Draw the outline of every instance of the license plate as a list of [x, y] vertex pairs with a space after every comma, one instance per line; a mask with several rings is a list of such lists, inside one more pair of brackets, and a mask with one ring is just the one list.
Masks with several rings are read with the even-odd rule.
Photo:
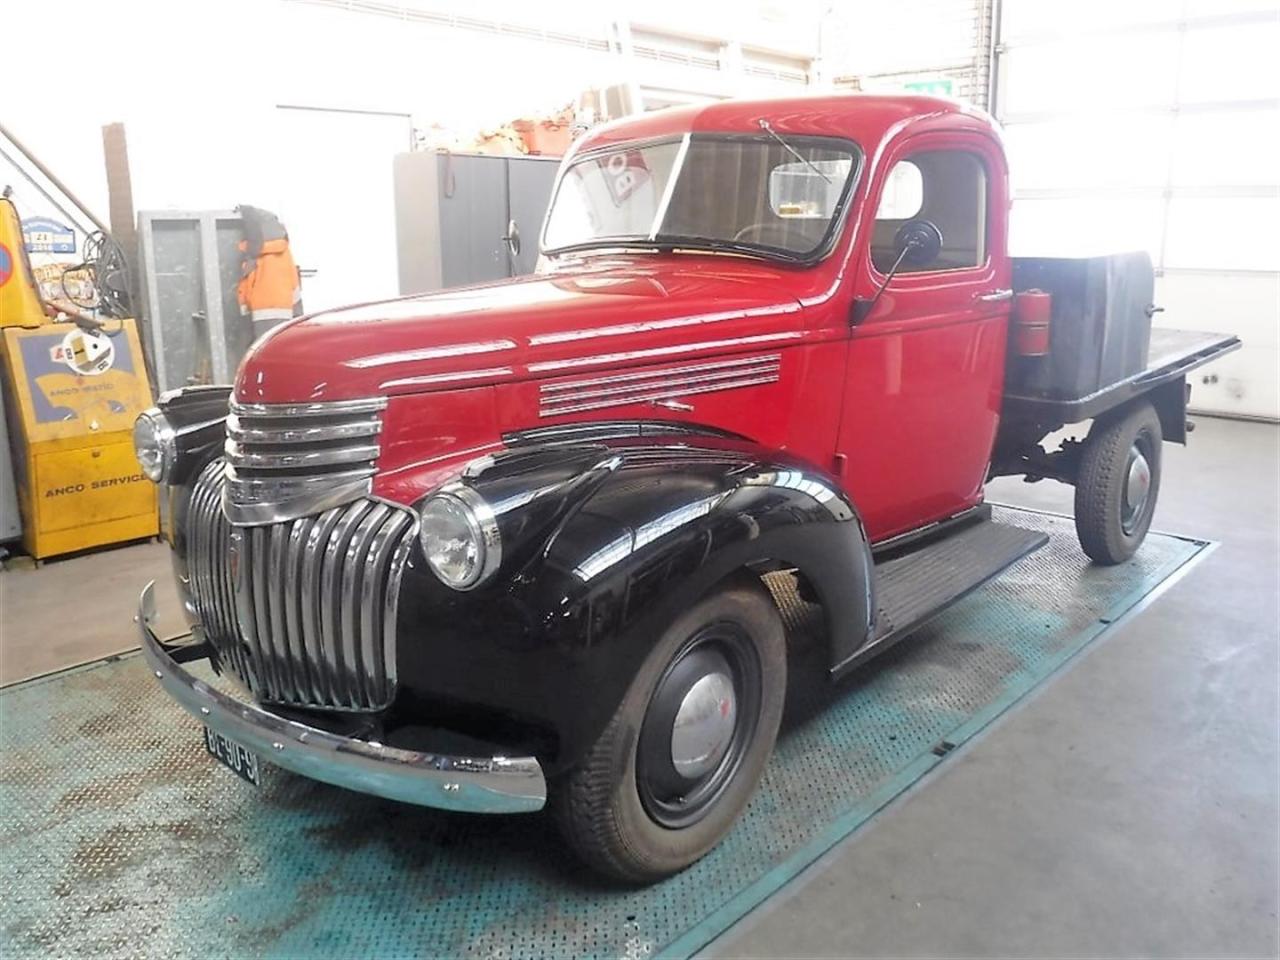
[[227, 738], [220, 733], [205, 726], [204, 731], [206, 748], [208, 753], [249, 783], [258, 786], [260, 782], [259, 777], [259, 761], [257, 756], [239, 744]]

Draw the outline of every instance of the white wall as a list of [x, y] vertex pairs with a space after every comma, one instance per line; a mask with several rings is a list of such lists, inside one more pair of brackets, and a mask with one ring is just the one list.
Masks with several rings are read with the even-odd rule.
[[[326, 144], [286, 142], [279, 125], [278, 103], [409, 112], [427, 121], [469, 129], [573, 99], [589, 76], [603, 74], [570, 49], [547, 50], [519, 41], [464, 35], [460, 38], [382, 18], [356, 16], [336, 10], [260, 0], [107, 3], [73, 0], [56, 5], [16, 4], [6, 13], [17, 37], [58, 37], [55, 61], [48, 42], [6, 45], [6, 73], [23, 78], [27, 96], [6, 98], [5, 122], [105, 220], [106, 194], [100, 126], [123, 120], [128, 136], [136, 207], [224, 208], [241, 201], [270, 206], [275, 189], [306, 156]], [[102, 51], [131, 46], [105, 63], [94, 63]], [[76, 24], [76, 30], [59, 31], [54, 16]], [[540, 54], [544, 61], [536, 71], [529, 62]]]
[[[392, 148], [383, 122], [374, 137], [362, 134], [361, 120], [332, 113], [306, 118], [277, 109], [282, 104], [409, 113], [416, 125], [470, 131], [570, 103], [585, 89], [638, 79], [659, 88], [747, 95], [779, 89], [768, 78], [648, 60], [625, 61], [610, 45], [615, 20], [637, 18], [636, 7], [618, 2], [517, 3], [512, 0], [472, 0], [468, 3], [407, 0], [396, 17], [397, 3], [364, 4], [383, 13], [344, 9], [337, 3], [273, 0], [140, 0], [106, 3], [96, 0], [62, 0], [58, 4], [12, 3], [6, 10], [5, 72], [25, 93], [4, 98], [4, 122], [106, 222], [108, 212], [100, 127], [116, 120], [126, 125], [136, 209], [226, 209], [243, 202], [263, 206], [312, 229], [327, 219], [347, 242], [361, 244], [365, 264], [394, 259], [394, 237], [377, 233], [391, 221], [390, 173]], [[784, 4], [651, 0], [643, 9], [645, 23], [772, 49], [817, 53], [817, 1]], [[13, 182], [23, 215], [57, 215], [0, 160], [0, 184]], [[394, 270], [371, 271], [361, 292], [365, 298], [395, 295]], [[459, 27], [440, 20], [451, 13], [484, 24]], [[294, 244], [305, 259], [309, 240], [293, 230]], [[330, 235], [320, 245], [331, 250], [338, 242]]]
[[[5, 68], [25, 93], [5, 98], [4, 121], [105, 219], [106, 205], [100, 126], [123, 120], [128, 135], [137, 207], [220, 207], [268, 192], [302, 154], [325, 145], [286, 143], [277, 135], [277, 103], [408, 112], [420, 123], [470, 131], [572, 101], [586, 87], [624, 81], [629, 69], [617, 55], [522, 35], [499, 36], [347, 11], [334, 6], [269, 0], [136, 0], [106, 4], [96, 0], [63, 0], [57, 4], [13, 3], [5, 12]], [[636, 14], [634, 6], [619, 2], [527, 4], [489, 2], [419, 4], [475, 17], [522, 17], [547, 33], [606, 41], [613, 19]], [[816, 52], [816, 18], [780, 29], [728, 0], [697, 5], [664, 0], [645, 4], [646, 21], [744, 36], [749, 41], [796, 48], [810, 32]], [[733, 91], [742, 95], [770, 88], [743, 77]], [[678, 66], [659, 81], [679, 86]]]

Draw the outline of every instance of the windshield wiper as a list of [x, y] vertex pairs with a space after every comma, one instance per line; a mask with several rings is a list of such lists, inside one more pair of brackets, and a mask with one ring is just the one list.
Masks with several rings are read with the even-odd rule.
[[543, 251], [545, 255], [553, 257], [583, 252], [602, 250], [621, 250], [669, 253], [681, 250], [698, 251], [727, 252], [769, 261], [794, 262], [803, 262], [803, 257], [772, 248], [765, 248], [731, 241], [673, 235], [661, 235], [652, 239], [639, 238], [627, 240], [618, 239], [587, 241], [550, 250]]
[[784, 138], [774, 131], [766, 119], [762, 118], [757, 122], [762, 129], [785, 149], [796, 159], [802, 162], [829, 184], [834, 182], [811, 161], [803, 156], [790, 145]]

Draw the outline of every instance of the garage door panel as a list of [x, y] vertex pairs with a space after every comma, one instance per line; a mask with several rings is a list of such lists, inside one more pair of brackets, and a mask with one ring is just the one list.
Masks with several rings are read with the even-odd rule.
[[1173, 186], [1280, 186], [1280, 109], [1237, 109], [1223, 112], [1187, 112], [1178, 117], [1174, 130], [1171, 182]]
[[1276, 0], [1182, 0], [1185, 4], [1185, 12], [1188, 17], [1215, 16], [1239, 13], [1263, 13], [1276, 14]]
[[1173, 119], [1167, 114], [1140, 114], [1093, 118], [1077, 118], [1010, 125], [1004, 132], [1014, 190], [1133, 186], [1158, 187], [1164, 184], [1168, 171], [1167, 156], [1173, 137]]
[[1009, 250], [1016, 256], [1095, 253], [1144, 250], [1157, 259], [1159, 254], [1162, 201], [1158, 196], [1081, 196], [1065, 198], [1039, 199], [1025, 197], [1016, 199], [1011, 212]]
[[1280, 420], [1280, 352], [1273, 347], [1247, 346], [1193, 372], [1188, 378], [1192, 388], [1190, 409], [1195, 411]]
[[1156, 303], [1166, 309], [1154, 319], [1158, 326], [1214, 332], [1231, 332], [1241, 337], [1247, 349], [1258, 347], [1280, 351], [1280, 329], [1275, 321], [1280, 315], [1280, 274], [1233, 275], [1228, 279], [1213, 271], [1175, 272], [1157, 278], [1155, 291]]
[[1239, 334], [1245, 347], [1215, 364], [1197, 384], [1195, 407], [1221, 413], [1278, 418], [1280, 282], [1280, 121], [1280, 12], [1274, 0], [1187, 0], [1183, 2], [1081, 0], [1064, 16], [1062, 6], [1034, 0], [1004, 0], [997, 48], [998, 116], [1005, 124], [1014, 193], [1010, 245], [1014, 254], [1111, 251], [1128, 248], [1149, 250], [1158, 269], [1157, 301], [1167, 309], [1158, 324]]
[[1154, 105], [1169, 101], [1176, 86], [1177, 34], [1164, 32], [1156, 34], [1097, 37], [1011, 48], [1001, 59], [1002, 83], [1001, 113], [1006, 116], [1031, 113], [1083, 111], [1091, 104], [1105, 104], [1108, 109]]
[[1280, 271], [1280, 235], [1275, 230], [1280, 218], [1280, 192], [1271, 197], [1175, 197], [1169, 201], [1164, 267], [1201, 268], [1231, 270], [1265, 270]]
[[1123, 3], [1117, 3], [1112, 0], [1077, 0], [1071, 5], [1069, 22], [1065, 22], [1064, 10], [1061, 5], [1040, 0], [1029, 2], [1007, 2], [1001, 12], [1003, 37], [1015, 41], [1021, 38], [1058, 36], [1073, 29], [1084, 31], [1099, 23], [1117, 26], [1166, 21], [1170, 16], [1169, 0], [1127, 0]]
[[1263, 99], [1280, 97], [1280, 73], [1275, 58], [1280, 48], [1280, 19], [1269, 22], [1258, 22], [1186, 31], [1179, 86], [1179, 98], [1182, 103], [1215, 102], [1237, 99]]

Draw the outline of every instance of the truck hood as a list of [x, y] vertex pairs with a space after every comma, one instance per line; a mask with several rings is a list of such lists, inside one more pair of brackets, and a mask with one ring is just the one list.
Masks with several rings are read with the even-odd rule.
[[810, 271], [783, 270], [767, 263], [714, 256], [675, 255], [597, 258], [516, 280], [325, 311], [284, 324], [253, 345], [236, 378], [236, 398], [243, 402], [276, 403], [316, 402], [469, 387], [604, 368], [783, 345], [804, 336], [800, 302], [819, 281]]

